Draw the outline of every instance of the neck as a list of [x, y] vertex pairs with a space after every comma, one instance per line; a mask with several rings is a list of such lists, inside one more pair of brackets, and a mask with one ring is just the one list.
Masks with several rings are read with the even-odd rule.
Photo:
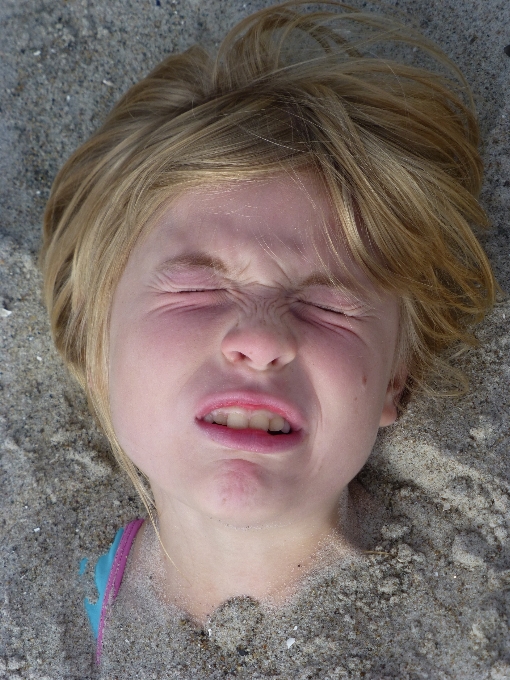
[[269, 601], [276, 604], [283, 602], [295, 592], [300, 581], [327, 555], [336, 558], [353, 552], [351, 540], [353, 525], [347, 489], [341, 498], [340, 509], [336, 508], [320, 517], [309, 518], [282, 526], [234, 527], [209, 518], [193, 514], [188, 508], [163, 507], [159, 513], [159, 530], [165, 567], [162, 571], [161, 585], [164, 599], [183, 609], [199, 623], [203, 624], [222, 603], [236, 596], [248, 596], [260, 601]]

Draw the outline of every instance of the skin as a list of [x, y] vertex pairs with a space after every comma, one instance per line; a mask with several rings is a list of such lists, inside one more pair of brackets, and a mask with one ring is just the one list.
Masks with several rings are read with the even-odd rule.
[[[113, 297], [110, 335], [110, 399], [113, 425], [126, 454], [148, 477], [157, 505], [162, 541], [168, 556], [163, 587], [169, 601], [177, 602], [201, 622], [221, 603], [236, 594], [260, 598], [285, 594], [296, 579], [296, 566], [307, 567], [322, 540], [333, 533], [341, 540], [348, 533], [347, 486], [368, 459], [379, 427], [394, 423], [400, 383], [393, 378], [399, 318], [397, 298], [374, 288], [339, 245], [344, 265], [364, 291], [363, 296], [350, 289], [338, 290], [309, 281], [321, 270], [311, 234], [324, 261], [341, 280], [346, 275], [321, 240], [324, 219], [331, 228], [335, 223], [322, 188], [307, 174], [292, 179], [283, 174], [269, 179], [188, 190], [166, 206], [145, 238], [134, 249]], [[211, 439], [196, 423], [203, 400], [231, 389], [277, 397], [292, 405], [300, 417], [301, 439], [296, 445], [278, 453], [262, 453], [227, 447]]]

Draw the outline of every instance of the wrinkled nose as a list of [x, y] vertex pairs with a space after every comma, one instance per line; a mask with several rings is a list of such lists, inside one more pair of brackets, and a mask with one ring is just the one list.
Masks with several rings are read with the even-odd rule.
[[289, 329], [267, 323], [261, 320], [239, 324], [228, 331], [222, 342], [221, 350], [226, 359], [233, 364], [241, 364], [258, 371], [262, 371], [270, 369], [280, 369], [289, 363], [295, 358], [297, 351], [297, 344]]

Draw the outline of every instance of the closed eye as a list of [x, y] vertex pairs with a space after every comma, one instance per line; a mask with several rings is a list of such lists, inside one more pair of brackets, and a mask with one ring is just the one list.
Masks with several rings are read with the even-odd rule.
[[210, 285], [201, 283], [195, 284], [192, 282], [178, 282], [172, 281], [168, 276], [159, 275], [154, 281], [153, 286], [158, 292], [166, 294], [178, 294], [209, 293], [225, 292], [223, 291], [226, 289], [215, 286], [214, 284]]
[[227, 300], [229, 290], [225, 288], [183, 288], [181, 287], [176, 289], [167, 291], [178, 300], [184, 301], [188, 299], [191, 302], [201, 304], [208, 304], [212, 303], [216, 304]]
[[165, 270], [156, 272], [151, 282], [153, 286], [160, 291], [166, 293], [178, 294], [201, 293], [210, 293], [219, 292], [224, 290], [224, 278], [199, 267], [195, 269], [178, 268], [174, 271], [169, 272]]
[[205, 292], [203, 293], [212, 292], [223, 292], [224, 289], [210, 288], [191, 288], [187, 289], [178, 289], [170, 292], [183, 293], [196, 293]]
[[314, 302], [303, 300], [302, 303], [314, 309], [320, 310], [334, 314], [340, 316], [352, 317], [357, 315], [360, 311], [353, 308], [346, 308], [342, 309], [337, 307], [327, 306], [329, 305], [318, 304]]
[[319, 305], [315, 303], [306, 303], [316, 308], [327, 311], [337, 314], [343, 315], [347, 315], [345, 311], [323, 305]]

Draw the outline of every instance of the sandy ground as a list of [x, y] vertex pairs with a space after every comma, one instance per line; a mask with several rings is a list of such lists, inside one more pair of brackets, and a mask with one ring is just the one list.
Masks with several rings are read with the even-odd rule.
[[[1, 510], [0, 677], [33, 679], [94, 678], [93, 645], [82, 607], [83, 587], [76, 575], [80, 559], [104, 552], [118, 527], [141, 512], [138, 500], [111, 460], [106, 443], [91, 421], [84, 400], [65, 372], [50, 342], [36, 263], [42, 212], [55, 173], [65, 159], [98, 125], [119, 95], [171, 51], [179, 51], [197, 41], [213, 44], [237, 19], [269, 2], [224, 0], [0, 0], [0, 260]], [[509, 302], [502, 300], [478, 332], [483, 345], [461, 361], [472, 382], [470, 395], [444, 404], [416, 398], [401, 421], [383, 436], [360, 480], [387, 510], [373, 542], [379, 553], [320, 571], [309, 579], [298, 598], [276, 613], [248, 600], [228, 603], [212, 618], [209, 631], [196, 631], [174, 612], [148, 616], [150, 597], [141, 600], [134, 619], [129, 613], [141, 581], [128, 583], [103, 669], [103, 677], [172, 678], [326, 678], [510, 680], [510, 503]], [[510, 3], [498, 0], [403, 0], [392, 3], [456, 60], [473, 86], [483, 132], [487, 175], [483, 199], [494, 226], [485, 243], [503, 290], [510, 291], [509, 57], [502, 50], [510, 41]]]

